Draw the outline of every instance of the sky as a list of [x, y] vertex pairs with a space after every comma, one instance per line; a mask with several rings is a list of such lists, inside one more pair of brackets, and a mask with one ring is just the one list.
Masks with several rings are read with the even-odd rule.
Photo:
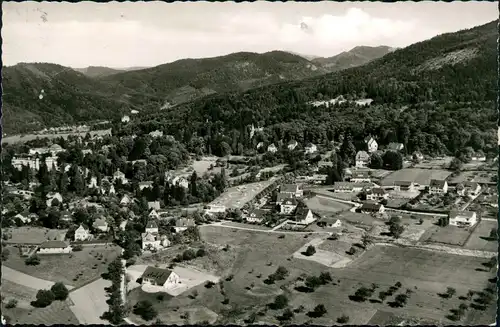
[[51, 2], [3, 2], [2, 53], [3, 64], [8, 66], [23, 62], [48, 62], [76, 68], [91, 66], [104, 66], [117, 68], [134, 67], [149, 67], [181, 59], [211, 57], [242, 51], [261, 53], [274, 50], [282, 50], [308, 55], [330, 57], [359, 45], [372, 46], [385, 45], [393, 47], [403, 47], [438, 35], [484, 24], [499, 18], [497, 2], [399, 2], [395, 3], [353, 2], [272, 2], [258, 1], [251, 3], [223, 2], [219, 3], [197, 2], [121, 2], [104, 3], [84, 2], [79, 3]]

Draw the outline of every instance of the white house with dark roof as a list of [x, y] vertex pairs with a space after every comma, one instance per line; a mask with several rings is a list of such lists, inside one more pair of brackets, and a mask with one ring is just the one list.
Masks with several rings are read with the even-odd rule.
[[44, 242], [39, 246], [39, 250], [38, 253], [41, 254], [67, 254], [72, 252], [72, 250], [71, 246], [67, 243], [63, 241], [51, 240], [53, 241], [48, 241]]
[[303, 196], [303, 191], [298, 184], [284, 184], [280, 186], [280, 193], [289, 194], [295, 197], [300, 198]]
[[156, 130], [151, 132], [150, 131], [149, 135], [154, 138], [161, 137], [163, 136], [163, 131]]
[[98, 182], [96, 177], [91, 177], [89, 184], [86, 186], [89, 188], [97, 188], [98, 186]]
[[354, 171], [351, 176], [350, 178], [350, 182], [359, 183], [369, 183], [371, 182], [371, 178], [368, 172], [366, 171]]
[[376, 201], [380, 201], [388, 198], [388, 194], [383, 188], [377, 187], [378, 188], [369, 189], [371, 190], [367, 191], [366, 196], [367, 200]]
[[156, 267], [148, 266], [144, 272], [141, 277], [142, 285], [155, 286], [161, 289], [169, 289], [177, 286], [182, 283], [179, 275], [172, 271], [167, 269], [157, 268]]
[[370, 159], [370, 155], [365, 151], [358, 151], [356, 155], [355, 162], [355, 166], [359, 168], [367, 167], [369, 163]]
[[285, 201], [287, 200], [295, 197], [293, 193], [283, 193], [281, 192], [277, 194], [276, 203], [276, 205], [280, 205]]
[[383, 213], [385, 210], [384, 206], [381, 204], [369, 202], [364, 202], [360, 209], [361, 213], [370, 214], [379, 213]]
[[470, 211], [450, 211], [449, 216], [449, 225], [461, 227], [471, 227], [475, 225], [478, 221], [477, 215], [476, 212]]
[[93, 224], [92, 227], [102, 232], [108, 232], [109, 228], [109, 226], [105, 219], [96, 219]]
[[369, 189], [373, 187], [373, 183], [368, 183], [360, 182], [362, 183], [344, 182], [337, 182], [336, 181], [333, 187], [334, 192], [347, 193], [358, 193], [364, 190], [365, 190]]
[[471, 196], [476, 196], [481, 192], [481, 188], [480, 183], [467, 181], [463, 183], [465, 193]]
[[430, 181], [429, 188], [429, 194], [446, 194], [448, 190], [448, 185], [447, 181], [443, 180], [439, 180], [433, 179]]
[[296, 223], [306, 225], [310, 224], [316, 220], [313, 213], [312, 212], [303, 202], [300, 202], [297, 206], [294, 215], [293, 221]]
[[257, 223], [261, 223], [263, 220], [267, 212], [267, 211], [260, 209], [254, 209], [247, 215], [246, 220], [248, 222]]
[[151, 209], [160, 210], [160, 201], [149, 201], [148, 204], [148, 209]]
[[150, 217], [148, 218], [157, 219], [159, 218], [159, 215], [155, 209], [152, 209], [149, 214], [148, 216]]
[[130, 117], [128, 115], [124, 115], [121, 119], [121, 122], [124, 123], [128, 123], [130, 121]]
[[159, 233], [159, 229], [157, 223], [153, 221], [151, 221], [147, 223], [145, 230], [146, 233], [150, 233], [155, 234]]
[[190, 227], [192, 227], [196, 226], [194, 219], [190, 218], [181, 218], [176, 221], [176, 226], [175, 224], [174, 228], [177, 234], [178, 233], [186, 230]]

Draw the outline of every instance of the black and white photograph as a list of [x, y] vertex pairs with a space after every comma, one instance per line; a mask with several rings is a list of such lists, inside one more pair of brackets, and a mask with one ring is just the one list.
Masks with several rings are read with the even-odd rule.
[[228, 2], [108, 2], [2, 1], [1, 156], [1, 325], [259, 325], [496, 326], [498, 287], [498, 173], [499, 169], [498, 76], [499, 3], [495, 2], [334, 2]]

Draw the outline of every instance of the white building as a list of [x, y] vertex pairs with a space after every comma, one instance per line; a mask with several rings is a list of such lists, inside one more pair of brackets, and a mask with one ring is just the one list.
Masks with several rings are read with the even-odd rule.
[[469, 182], [469, 181], [464, 183], [464, 192], [471, 196], [477, 196], [481, 191], [481, 186], [476, 182]]
[[273, 153], [277, 152], [278, 151], [277, 147], [273, 144], [272, 144], [268, 146], [267, 151]]
[[97, 188], [98, 186], [97, 178], [96, 177], [92, 177], [88, 185], [88, 188]]
[[149, 133], [150, 136], [154, 138], [161, 137], [163, 136], [163, 132], [158, 130], [156, 130], [154, 131]]
[[177, 220], [174, 228], [177, 234], [178, 233], [186, 230], [190, 227], [192, 227], [196, 226], [194, 219], [188, 218], [182, 218], [178, 220]]
[[131, 203], [131, 199], [126, 195], [124, 195], [121, 200], [120, 203], [120, 205], [125, 206], [129, 205]]
[[367, 145], [367, 149], [369, 153], [372, 153], [377, 151], [378, 149], [378, 144], [374, 138], [370, 136], [366, 138], [365, 137], [365, 141]]
[[317, 146], [315, 144], [309, 143], [310, 144], [306, 145], [305, 149], [305, 153], [308, 154], [312, 154], [316, 152], [317, 152]]
[[350, 181], [356, 183], [369, 183], [372, 181], [368, 172], [355, 172], [357, 171], [353, 172], [350, 178]]
[[122, 117], [121, 122], [124, 123], [128, 123], [130, 121], [130, 117], [127, 115], [126, 115]]
[[366, 199], [368, 200], [375, 201], [379, 201], [384, 199], [388, 199], [388, 193], [382, 188], [377, 187], [379, 188], [374, 188], [367, 191], [366, 195]]
[[145, 230], [146, 233], [157, 234], [159, 233], [159, 229], [157, 224], [153, 221], [151, 221], [147, 223]]
[[476, 212], [468, 211], [451, 211], [449, 214], [449, 225], [461, 227], [471, 227], [475, 225], [478, 221]]
[[109, 190], [108, 194], [111, 195], [117, 194], [116, 193], [115, 189], [113, 185], [111, 185], [109, 189]]
[[247, 222], [257, 223], [261, 223], [263, 220], [266, 213], [266, 211], [261, 209], [255, 209], [250, 212], [246, 218]]
[[328, 227], [333, 228], [340, 228], [342, 225], [341, 221], [338, 219], [333, 223], [329, 224]]
[[362, 213], [371, 214], [378, 213], [382, 213], [385, 211], [385, 207], [381, 204], [366, 202], [368, 203], [363, 203], [363, 204], [360, 209]]
[[47, 241], [45, 242], [40, 245], [38, 253], [43, 254], [65, 254], [73, 252], [71, 246], [66, 243], [62, 241], [57, 241], [53, 240], [55, 241]]
[[292, 151], [293, 150], [298, 146], [298, 142], [294, 140], [292, 140], [292, 142], [291, 140], [287, 146], [288, 150]]
[[297, 207], [294, 217], [294, 221], [299, 224], [307, 225], [310, 224], [316, 220], [311, 210], [304, 205], [302, 203], [301, 205]]
[[370, 158], [369, 154], [365, 151], [358, 151], [356, 155], [355, 162], [355, 166], [359, 168], [367, 167], [369, 163], [370, 159]]
[[125, 176], [125, 174], [118, 170], [114, 173], [113, 177], [113, 181], [121, 180], [122, 184], [127, 184], [128, 182], [128, 181]]
[[148, 203], [148, 209], [151, 209], [160, 210], [160, 202], [158, 201], [151, 201], [149, 202]]
[[140, 182], [139, 184], [139, 188], [141, 191], [145, 189], [146, 188], [152, 188], [153, 186], [153, 182], [151, 181], [146, 181], [144, 182]]
[[205, 213], [210, 214], [222, 213], [226, 212], [227, 209], [226, 206], [217, 204], [210, 204], [207, 206], [207, 210], [206, 208]]
[[90, 231], [87, 229], [82, 225], [80, 225], [78, 229], [75, 232], [74, 240], [77, 241], [84, 241], [88, 240], [91, 236]]
[[433, 179], [430, 181], [429, 190], [429, 194], [446, 194], [448, 190], [448, 185], [447, 181], [443, 180], [437, 180]]
[[157, 267], [148, 266], [144, 272], [141, 277], [142, 281], [142, 285], [156, 286], [162, 289], [169, 289], [178, 285], [181, 284], [181, 280], [179, 276], [174, 272], [170, 270], [166, 269], [156, 268]]
[[297, 207], [298, 203], [296, 199], [295, 198], [291, 198], [283, 200], [280, 206], [280, 214], [290, 214], [294, 212]]

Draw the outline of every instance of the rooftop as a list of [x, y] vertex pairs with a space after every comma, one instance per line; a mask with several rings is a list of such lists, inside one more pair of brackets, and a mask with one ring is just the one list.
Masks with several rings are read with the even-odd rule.
[[172, 271], [167, 269], [158, 268], [150, 266], [148, 266], [144, 272], [141, 277], [142, 278], [152, 279], [156, 281], [154, 282], [159, 285], [164, 285], [165, 283], [172, 273]]

